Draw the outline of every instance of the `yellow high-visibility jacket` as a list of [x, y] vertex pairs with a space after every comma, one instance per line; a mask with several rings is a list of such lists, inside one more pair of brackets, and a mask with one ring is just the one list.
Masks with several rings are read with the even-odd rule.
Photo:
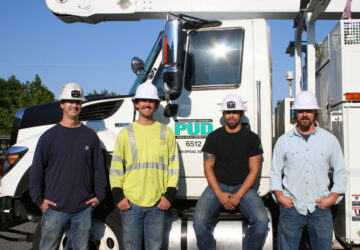
[[149, 126], [141, 125], [135, 122], [120, 131], [115, 146], [112, 158], [110, 173], [110, 181], [111, 189], [117, 188], [121, 188], [125, 197], [136, 205], [144, 207], [150, 207], [155, 205], [166, 191], [168, 187], [178, 188], [179, 170], [179, 161], [177, 145], [173, 131], [167, 126], [156, 121], [155, 123]]

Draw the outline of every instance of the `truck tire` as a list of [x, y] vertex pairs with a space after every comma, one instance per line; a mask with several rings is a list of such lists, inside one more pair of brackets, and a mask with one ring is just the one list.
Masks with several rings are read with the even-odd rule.
[[[95, 217], [93, 221], [93, 226], [91, 230], [90, 240], [89, 245], [90, 250], [100, 249], [117, 250], [123, 250], [122, 243], [121, 216], [117, 209], [115, 209], [104, 218], [106, 219]], [[65, 249], [72, 249], [70, 231], [68, 226], [62, 238], [59, 248], [60, 250]], [[33, 243], [33, 250], [38, 250], [40, 242], [41, 236], [41, 223], [39, 222], [37, 226], [34, 234]]]

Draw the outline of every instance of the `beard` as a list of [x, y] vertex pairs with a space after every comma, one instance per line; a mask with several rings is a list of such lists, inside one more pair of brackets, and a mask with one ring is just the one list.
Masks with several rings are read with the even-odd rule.
[[240, 121], [236, 122], [230, 123], [226, 121], [225, 120], [226, 125], [231, 129], [234, 129], [238, 127], [240, 123]]
[[[301, 131], [305, 132], [309, 131], [311, 126], [314, 123], [308, 118], [305, 118], [301, 119], [298, 123], [298, 127], [299, 127]], [[306, 123], [304, 122], [307, 121]]]

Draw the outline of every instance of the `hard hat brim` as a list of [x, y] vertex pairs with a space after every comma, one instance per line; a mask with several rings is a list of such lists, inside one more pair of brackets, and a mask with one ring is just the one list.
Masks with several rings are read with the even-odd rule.
[[61, 98], [63, 99], [59, 98], [60, 101], [64, 101], [69, 100], [70, 101], [75, 100], [79, 100], [84, 102], [87, 100], [84, 98]]
[[161, 100], [158, 96], [158, 98], [146, 96], [138, 95], [139, 96], [134, 96], [133, 95], [132, 100], [143, 99], [156, 100], [161, 101]]
[[238, 108], [240, 109], [234, 108], [236, 109], [221, 109], [221, 111], [248, 111], [246, 109], [242, 109]]
[[321, 107], [291, 107], [291, 110], [321, 110]]

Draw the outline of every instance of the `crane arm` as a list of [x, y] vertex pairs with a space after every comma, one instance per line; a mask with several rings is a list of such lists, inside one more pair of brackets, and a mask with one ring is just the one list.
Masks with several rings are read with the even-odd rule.
[[[339, 19], [345, 7], [346, 0], [340, 0], [332, 1], [328, 4], [329, 0], [250, 0], [224, 0], [220, 1], [216, 0], [121, 0], [46, 0], [48, 8], [59, 18], [65, 22], [70, 23], [76, 22], [97, 23], [104, 21], [134, 21], [144, 19], [165, 19], [168, 12], [175, 12], [207, 19], [244, 19], [253, 18], [276, 19], [294, 19], [301, 10], [301, 6], [306, 6], [321, 5], [328, 5], [325, 11], [319, 15], [319, 19]], [[353, 17], [360, 17], [360, 1], [353, 1], [352, 5]]]

